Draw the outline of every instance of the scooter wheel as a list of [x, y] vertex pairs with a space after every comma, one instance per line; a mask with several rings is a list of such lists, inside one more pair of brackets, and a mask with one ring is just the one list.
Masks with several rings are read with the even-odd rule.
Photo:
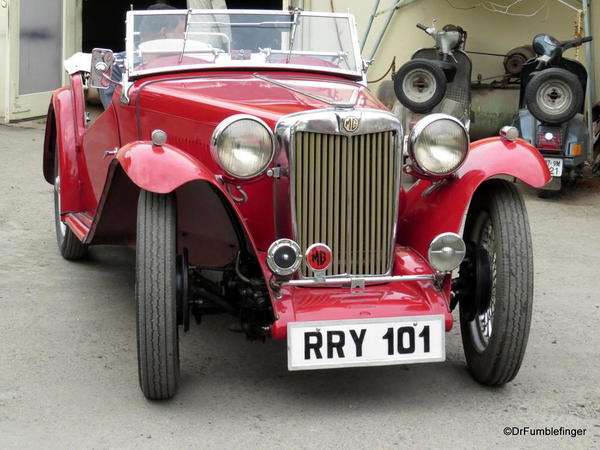
[[442, 69], [432, 61], [424, 59], [415, 59], [404, 63], [393, 78], [395, 94], [402, 105], [416, 113], [426, 113], [436, 106], [444, 97], [446, 90], [446, 77]]
[[528, 108], [532, 115], [542, 122], [549, 124], [559, 124], [569, 120], [582, 109], [584, 98], [584, 94], [582, 86], [577, 76], [564, 69], [558, 68], [548, 68], [534, 75], [525, 88], [525, 101]]

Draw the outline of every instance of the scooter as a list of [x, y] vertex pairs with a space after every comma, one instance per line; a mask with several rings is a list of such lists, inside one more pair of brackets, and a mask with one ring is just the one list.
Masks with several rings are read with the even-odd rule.
[[583, 176], [583, 169], [588, 158], [588, 150], [589, 134], [584, 116], [584, 103], [587, 78], [587, 72], [584, 66], [577, 61], [561, 57], [564, 51], [591, 41], [593, 37], [587, 37], [561, 42], [549, 35], [539, 34], [533, 38], [533, 48], [537, 56], [525, 63], [521, 72], [520, 86], [519, 111], [514, 123], [521, 137], [527, 140], [539, 150], [546, 162], [553, 179], [538, 192], [538, 197], [547, 197], [554, 191], [559, 191], [567, 181], [573, 181]]
[[592, 116], [593, 123], [592, 128], [593, 136], [592, 143], [593, 141], [594, 161], [592, 167], [592, 173], [597, 176], [600, 176], [600, 101], [593, 107]]
[[471, 60], [463, 50], [466, 41], [467, 33], [461, 27], [449, 24], [445, 26], [440, 31], [435, 28], [435, 19], [431, 28], [418, 23], [416, 26], [434, 39], [435, 43], [434, 48], [426, 48], [415, 51], [410, 60], [403, 64], [393, 77], [394, 91], [400, 103], [394, 112], [400, 119], [407, 130], [425, 114], [434, 113], [445, 113], [458, 118], [469, 130], [471, 111], [471, 93], [470, 89], [472, 65]]

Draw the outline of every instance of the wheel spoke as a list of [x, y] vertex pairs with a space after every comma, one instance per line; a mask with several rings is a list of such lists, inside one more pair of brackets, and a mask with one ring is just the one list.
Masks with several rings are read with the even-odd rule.
[[482, 314], [476, 315], [474, 319], [470, 323], [470, 328], [476, 350], [481, 353], [486, 349], [492, 336], [495, 305], [497, 270], [497, 258], [496, 245], [493, 226], [490, 218], [486, 217], [479, 236], [479, 244], [490, 254], [490, 267], [492, 274], [492, 283], [489, 306]]

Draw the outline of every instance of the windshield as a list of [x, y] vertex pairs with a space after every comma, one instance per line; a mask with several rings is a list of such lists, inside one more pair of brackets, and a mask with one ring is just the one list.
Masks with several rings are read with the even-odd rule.
[[353, 18], [350, 14], [340, 14], [270, 11], [210, 10], [165, 10], [161, 11], [129, 11], [127, 21], [127, 64], [129, 76], [176, 70], [191, 67], [253, 67], [283, 68], [291, 66], [336, 73], [344, 73], [361, 76], [360, 60]]

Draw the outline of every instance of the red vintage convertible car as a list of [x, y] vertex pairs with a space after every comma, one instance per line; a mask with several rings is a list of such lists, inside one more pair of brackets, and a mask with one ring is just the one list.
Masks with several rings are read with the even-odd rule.
[[[121, 77], [113, 75], [114, 54], [102, 49], [66, 61], [72, 85], [54, 92], [49, 109], [43, 157], [44, 178], [54, 186], [56, 233], [60, 252], [66, 259], [82, 259], [91, 245], [116, 244], [135, 246], [139, 381], [145, 397], [162, 400], [176, 394], [179, 375], [178, 333], [188, 330], [190, 318], [222, 311], [234, 315], [249, 339], [287, 339], [289, 370], [444, 361], [446, 332], [453, 326], [453, 309], [460, 304], [460, 322], [468, 369], [477, 382], [500, 386], [517, 375], [525, 351], [531, 315], [533, 276], [530, 232], [524, 203], [513, 182], [516, 178], [539, 188], [551, 178], [540, 154], [508, 129], [501, 136], [470, 143], [463, 124], [444, 114], [427, 115], [406, 134], [399, 122], [366, 87], [365, 64], [361, 58], [352, 15], [290, 11], [168, 11], [130, 11], [127, 16], [127, 38]], [[88, 114], [85, 91], [93, 87], [115, 87], [106, 110], [96, 116]], [[420, 179], [408, 189], [402, 186], [403, 171]], [[404, 147], [410, 158], [403, 164]]]

